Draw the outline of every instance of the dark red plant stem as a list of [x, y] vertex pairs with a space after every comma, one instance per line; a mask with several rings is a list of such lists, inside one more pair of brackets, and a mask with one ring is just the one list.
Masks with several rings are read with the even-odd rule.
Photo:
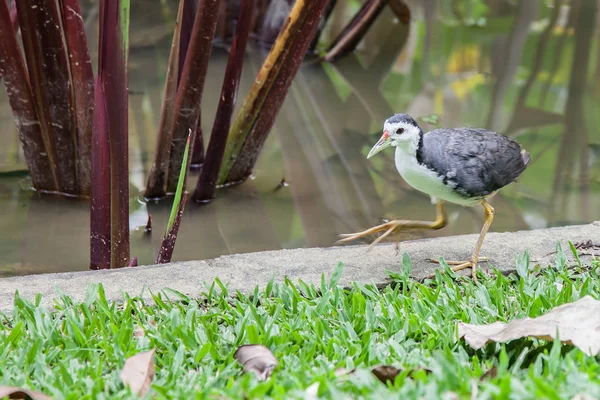
[[254, 0], [241, 0], [238, 23], [226, 69], [218, 106], [212, 130], [211, 137], [202, 171], [192, 198], [197, 202], [204, 202], [209, 201], [215, 197], [217, 181], [225, 150], [237, 93], [241, 76], [248, 37], [250, 30]]
[[198, 7], [189, 48], [177, 93], [175, 104], [175, 119], [171, 136], [171, 147], [167, 183], [167, 192], [175, 192], [177, 185], [182, 159], [189, 131], [195, 128], [198, 119], [202, 96], [209, 60], [212, 50], [212, 42], [216, 28], [219, 5], [219, 0], [202, 0]]
[[17, 12], [16, 3], [17, 0], [13, 0], [10, 6], [9, 15], [10, 13], [10, 19], [12, 26], [14, 32], [17, 33], [19, 29], [19, 24]]
[[161, 244], [161, 247], [158, 254], [157, 259], [158, 264], [164, 263], [168, 263], [171, 261], [178, 233], [179, 228], [184, 210], [187, 198], [187, 192], [184, 192], [181, 199], [180, 204], [178, 208], [175, 220], [171, 229], [164, 238]]
[[410, 22], [411, 16], [411, 12], [407, 4], [402, 0], [388, 0], [388, 4], [393, 12], [401, 23], [407, 26]]
[[90, 269], [94, 270], [101, 269], [109, 269], [111, 261], [111, 231], [110, 164], [110, 151], [105, 98], [100, 76], [95, 79], [95, 102], [93, 124], [92, 157], [90, 225]]
[[320, 22], [314, 37], [309, 46], [308, 51], [312, 53], [314, 52], [318, 43], [324, 28], [327, 23], [332, 12], [338, 0], [330, 0], [329, 4], [328, 4], [323, 16]]
[[106, 103], [106, 112], [110, 149], [111, 241], [111, 267], [116, 268], [128, 266], [130, 255], [129, 214], [128, 144], [128, 105], [127, 38], [128, 32], [122, 32], [120, 18], [129, 18], [122, 15], [122, 6], [120, 0], [101, 0], [99, 13], [100, 29], [98, 71]]
[[370, 27], [381, 12], [387, 3], [387, 0], [368, 0], [347, 25], [333, 42], [328, 50], [324, 60], [328, 62], [332, 62], [346, 54], [353, 51], [360, 42]]
[[276, 83], [272, 86], [257, 118], [248, 136], [244, 142], [241, 150], [228, 173], [226, 183], [242, 182], [250, 175], [270, 130], [281, 107], [291, 84], [300, 66], [315, 33], [319, 22], [329, 0], [314, 0], [309, 3], [304, 3], [307, 8], [306, 14], [296, 38], [291, 45], [288, 57], [285, 61], [276, 79]]
[[146, 225], [144, 229], [144, 234], [146, 235], [150, 235], [152, 232], [152, 214], [148, 214], [147, 224]]
[[166, 193], [167, 174], [169, 165], [169, 158], [171, 143], [171, 131], [173, 123], [175, 117], [173, 104], [177, 93], [178, 82], [180, 39], [184, 7], [186, 0], [180, 0], [177, 16], [176, 25], [173, 36], [169, 58], [162, 103], [160, 119], [156, 142], [154, 157], [144, 194], [144, 198], [153, 199], [163, 197]]
[[188, 48], [192, 33], [194, 24], [194, 18], [195, 18], [198, 6], [198, 2], [203, 0], [180, 0], [184, 2], [183, 8], [179, 38], [178, 71], [178, 78], [177, 82], [178, 86], [182, 75]]
[[47, 191], [53, 191], [57, 190], [55, 178], [45, 145], [33, 97], [26, 70], [15, 34], [12, 28], [7, 2], [0, 2], [0, 77], [4, 82], [7, 94], [24, 152], [26, 161], [32, 178], [33, 186], [37, 189]]
[[79, 0], [60, 0], [66, 44], [69, 52], [69, 57], [71, 76], [73, 87], [75, 107], [76, 125], [77, 174], [80, 191], [79, 195], [89, 196], [91, 180], [91, 149], [94, 101], [94, 80], [91, 62], [85, 34], [84, 24], [79, 5]]
[[75, 145], [76, 140], [75, 119], [71, 93], [72, 89], [66, 52], [61, 29], [61, 22], [55, 0], [20, 0], [16, 2], [23, 46], [31, 85], [46, 147], [56, 178], [58, 191], [64, 194], [78, 195], [79, 191], [77, 181], [75, 158], [76, 154]]
[[191, 159], [190, 168], [196, 169], [200, 168], [204, 164], [205, 158], [205, 149], [204, 144], [203, 133], [201, 125], [201, 110], [198, 112], [200, 113], [196, 127], [196, 134], [192, 151]]
[[[194, 25], [194, 21], [198, 7], [198, 2], [203, 0], [184, 0], [184, 5], [181, 26], [179, 50], [179, 60], [178, 85], [179, 85], [183, 71], [186, 56]], [[203, 134], [201, 124], [201, 108], [198, 112], [198, 120], [195, 129], [192, 130], [193, 134], [193, 146], [190, 167], [199, 168], [202, 164], [204, 160], [204, 153]], [[224, 5], [227, 2], [223, 1]]]

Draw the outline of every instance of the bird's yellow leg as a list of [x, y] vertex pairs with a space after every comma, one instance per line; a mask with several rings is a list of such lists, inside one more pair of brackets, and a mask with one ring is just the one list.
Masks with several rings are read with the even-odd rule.
[[335, 243], [342, 243], [352, 241], [367, 236], [381, 232], [385, 232], [371, 243], [370, 247], [371, 247], [378, 243], [386, 237], [403, 229], [430, 229], [435, 230], [443, 228], [447, 224], [447, 220], [442, 201], [436, 203], [436, 221], [397, 220], [394, 220], [371, 228], [364, 231], [350, 234], [344, 234], [340, 235], [341, 239]]
[[[487, 232], [488, 232], [494, 218], [495, 210], [486, 200], [483, 200], [481, 204], [483, 205], [485, 212], [485, 221], [484, 223], [473, 253], [469, 261], [447, 261], [447, 265], [457, 265], [451, 269], [455, 272], [467, 268], [472, 268], [472, 277], [475, 282], [477, 281], [476, 272], [476, 268], [479, 261], [487, 260], [487, 258], [479, 258], [480, 251]], [[427, 278], [433, 278], [436, 274], [432, 274]]]

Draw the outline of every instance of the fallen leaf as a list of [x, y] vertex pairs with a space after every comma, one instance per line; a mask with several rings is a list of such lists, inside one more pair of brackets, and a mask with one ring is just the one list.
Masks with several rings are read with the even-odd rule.
[[154, 357], [155, 353], [155, 349], [134, 355], [126, 360], [120, 376], [124, 384], [130, 387], [132, 393], [136, 394], [140, 397], [146, 394], [150, 388], [155, 372]]
[[480, 381], [483, 381], [487, 379], [495, 379], [497, 375], [497, 368], [498, 367], [494, 366], [491, 368], [480, 377]]
[[371, 372], [383, 383], [386, 384], [389, 382], [393, 384], [395, 378], [403, 371], [395, 367], [386, 365], [383, 365], [372, 368]]
[[278, 361], [270, 350], [266, 347], [262, 345], [250, 344], [252, 345], [244, 345], [238, 348], [234, 354], [234, 358], [241, 364], [246, 372], [254, 372], [259, 380], [265, 380], [269, 378], [273, 370], [278, 363]]
[[17, 387], [7, 386], [0, 386], [0, 399], [4, 398], [15, 399], [20, 399], [43, 400], [51, 400], [52, 398], [41, 393]]
[[458, 338], [464, 338], [466, 342], [475, 349], [483, 348], [489, 342], [503, 343], [512, 340], [527, 337], [533, 337], [546, 340], [555, 340], [557, 334], [561, 342], [576, 346], [589, 356], [596, 356], [600, 351], [600, 301], [594, 299], [590, 296], [586, 296], [576, 301], [554, 308], [544, 315], [536, 318], [527, 318], [515, 320], [507, 324], [500, 322], [484, 325], [476, 325], [458, 322]]
[[132, 336], [135, 337], [141, 337], [145, 336], [145, 332], [143, 328], [139, 326], [137, 326], [133, 331]]
[[[147, 328], [142, 327], [141, 325], [137, 325], [132, 334], [133, 337], [144, 337], [146, 332]], [[152, 319], [147, 321], [147, 324], [155, 328], [156, 328], [156, 322]]]
[[304, 395], [304, 400], [314, 400], [319, 399], [318, 394], [319, 389], [320, 385], [320, 382], [314, 382], [306, 388]]

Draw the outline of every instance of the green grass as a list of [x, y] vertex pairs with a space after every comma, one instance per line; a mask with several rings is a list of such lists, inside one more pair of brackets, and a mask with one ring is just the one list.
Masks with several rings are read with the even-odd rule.
[[[379, 291], [374, 286], [356, 284], [348, 291], [336, 285], [341, 269], [316, 287], [302, 283], [271, 284], [250, 296], [229, 292], [219, 281], [193, 299], [173, 291], [155, 295], [156, 305], [125, 296], [123, 305], [108, 303], [101, 287], [90, 287], [86, 301], [80, 303], [64, 297], [56, 302], [57, 310], [51, 311], [17, 297], [13, 314], [4, 316], [0, 331], [0, 372], [2, 384], [25, 386], [60, 399], [110, 399], [135, 398], [121, 383], [119, 373], [127, 357], [155, 347], [157, 370], [148, 398], [303, 398], [306, 388], [317, 381], [321, 398], [416, 398], [441, 399], [454, 393], [467, 400], [476, 389], [478, 398], [570, 399], [581, 392], [600, 399], [600, 370], [597, 358], [587, 356], [576, 348], [535, 339], [514, 341], [505, 345], [491, 344], [481, 351], [474, 351], [462, 342], [455, 342], [455, 320], [482, 323], [539, 315], [558, 305], [575, 300], [587, 294], [600, 299], [600, 264], [565, 269], [565, 256], [560, 251], [554, 268], [533, 272], [528, 269], [526, 256], [517, 261], [519, 273], [506, 277], [500, 274], [484, 277], [475, 285], [470, 279], [442, 274], [424, 284], [407, 279], [411, 264], [406, 257], [403, 261], [403, 271], [396, 276], [398, 284]], [[236, 348], [246, 343], [260, 343], [268, 346], [280, 361], [269, 381], [259, 382], [252, 374], [243, 374], [232, 356]], [[404, 370], [392, 386], [383, 385], [370, 372], [370, 368], [380, 364], [392, 364]], [[353, 374], [339, 377], [335, 373], [338, 368], [357, 369]], [[480, 379], [492, 366], [497, 366], [497, 377]], [[133, 337], [138, 326], [145, 330], [145, 336]]]

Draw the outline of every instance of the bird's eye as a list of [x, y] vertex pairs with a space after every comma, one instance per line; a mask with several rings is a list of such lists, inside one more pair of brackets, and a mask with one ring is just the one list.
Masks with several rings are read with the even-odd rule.
[[399, 128], [398, 130], [397, 128], [396, 134], [400, 135], [400, 134], [404, 133], [405, 129], [403, 128]]

